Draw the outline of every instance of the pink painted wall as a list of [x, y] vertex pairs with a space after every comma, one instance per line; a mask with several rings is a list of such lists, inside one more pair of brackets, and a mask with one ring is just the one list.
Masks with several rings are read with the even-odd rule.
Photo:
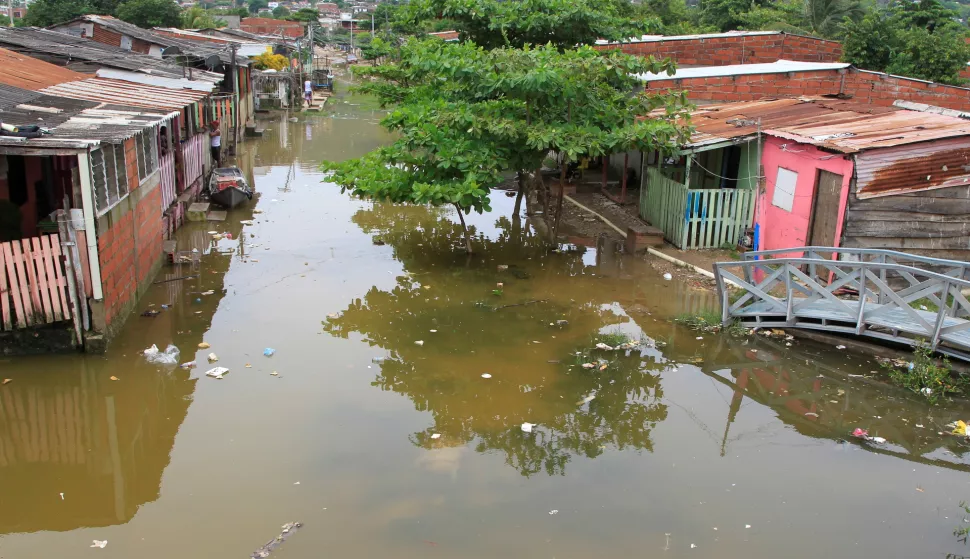
[[[836, 234], [836, 246], [838, 246], [844, 224], [846, 206], [853, 165], [852, 160], [842, 155], [821, 151], [813, 146], [767, 135], [762, 158], [766, 178], [765, 191], [758, 196], [754, 223], [760, 225], [759, 250], [772, 250], [805, 246], [808, 241], [815, 187], [818, 169], [842, 175], [843, 180]], [[772, 204], [778, 167], [798, 173], [794, 201], [791, 212]]]

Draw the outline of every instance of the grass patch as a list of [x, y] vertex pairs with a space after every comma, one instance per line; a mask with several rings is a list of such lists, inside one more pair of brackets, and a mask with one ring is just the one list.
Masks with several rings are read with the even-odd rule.
[[932, 404], [937, 403], [940, 399], [949, 394], [965, 393], [970, 386], [965, 377], [953, 375], [949, 361], [946, 357], [937, 360], [932, 349], [923, 341], [919, 339], [918, 344], [914, 349], [912, 361], [907, 362], [903, 360], [881, 360], [881, 365], [893, 383], [923, 396]]
[[637, 341], [633, 339], [629, 336], [619, 331], [602, 334], [597, 334], [593, 340], [593, 345], [600, 343], [614, 347]]
[[696, 314], [685, 313], [674, 318], [674, 322], [685, 326], [690, 329], [702, 332], [713, 333], [724, 332], [733, 337], [744, 337], [749, 332], [738, 320], [734, 320], [726, 325], [722, 323], [720, 312], [712, 309], [708, 309]]

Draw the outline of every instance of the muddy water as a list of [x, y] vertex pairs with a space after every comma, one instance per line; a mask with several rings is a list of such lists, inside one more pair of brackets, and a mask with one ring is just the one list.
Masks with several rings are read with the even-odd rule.
[[[708, 294], [661, 278], [648, 264], [618, 256], [610, 245], [581, 239], [552, 253], [538, 240], [528, 222], [511, 219], [512, 199], [496, 192], [491, 215], [472, 216], [478, 254], [466, 257], [454, 212], [356, 202], [320, 180], [318, 161], [356, 156], [386, 141], [373, 110], [352, 97], [336, 103], [328, 115], [267, 121], [267, 137], [246, 145], [238, 160], [259, 190], [253, 205], [232, 212], [228, 222], [191, 225], [179, 232], [179, 249], [202, 251], [200, 264], [164, 268], [159, 279], [199, 275], [154, 286], [137, 310], [159, 309], [156, 318], [133, 316], [106, 356], [11, 359], [0, 362], [1, 376], [14, 381], [0, 388], [0, 558], [97, 557], [110, 558], [247, 557], [293, 520], [305, 523], [274, 555], [280, 557], [759, 557], [936, 557], [970, 552], [951, 532], [965, 523], [957, 503], [970, 497], [967, 446], [937, 432], [967, 411], [959, 406], [930, 408], [908, 395], [867, 378], [875, 364], [829, 347], [760, 337], [742, 341], [688, 331], [669, 322], [669, 317], [715, 304]], [[200, 366], [192, 371], [148, 366], [139, 354], [145, 347], [173, 343]], [[592, 336], [615, 331], [644, 341], [640, 351], [590, 352]], [[856, 426], [889, 440], [883, 447], [843, 441]], [[204, 377], [210, 351], [231, 371], [223, 381]], [[233, 239], [210, 243], [209, 230], [231, 233]], [[592, 373], [578, 366], [587, 360], [608, 365]], [[105, 549], [89, 549], [93, 539], [109, 541]]]

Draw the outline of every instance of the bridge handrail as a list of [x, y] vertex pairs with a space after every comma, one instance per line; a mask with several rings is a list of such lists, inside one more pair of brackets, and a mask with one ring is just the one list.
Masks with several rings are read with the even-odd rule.
[[[881, 269], [903, 271], [913, 274], [919, 274], [928, 278], [936, 279], [967, 288], [970, 288], [970, 280], [965, 279], [915, 267], [894, 263], [886, 263], [866, 261], [847, 261], [810, 258], [775, 258], [768, 260], [745, 260], [718, 262], [713, 264], [715, 276], [719, 275], [722, 269], [734, 267], [749, 268], [787, 264], [799, 266], [806, 265], [827, 265], [843, 267], [864, 267], [871, 270], [877, 270]], [[948, 262], [956, 262], [965, 266], [970, 266], [968, 263], [955, 261], [944, 261]]]
[[[923, 256], [897, 251], [885, 249], [874, 249], [818, 246], [805, 246], [785, 249], [777, 249], [758, 251], [751, 251], [743, 253], [742, 260], [755, 260], [759, 257], [771, 257], [775, 255], [798, 253], [807, 254], [812, 252], [830, 254], [834, 253], [851, 255], [882, 256], [939, 266], [951, 266], [965, 270], [970, 268], [970, 263], [962, 261], [936, 258]], [[770, 260], [779, 260], [774, 258]]]

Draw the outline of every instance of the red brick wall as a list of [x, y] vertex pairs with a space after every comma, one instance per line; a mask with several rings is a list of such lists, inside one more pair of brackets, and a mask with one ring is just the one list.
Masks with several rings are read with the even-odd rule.
[[655, 81], [647, 84], [647, 90], [686, 90], [690, 99], [695, 102], [732, 102], [771, 98], [842, 94], [854, 100], [879, 106], [890, 106], [896, 99], [928, 104], [957, 110], [970, 111], [970, 90], [961, 88], [849, 69], [844, 71], [832, 70], [775, 74], [764, 74], [723, 77]]
[[781, 59], [811, 62], [838, 62], [842, 55], [842, 46], [838, 42], [784, 33], [775, 34], [687, 39], [675, 39], [596, 46], [600, 50], [612, 50], [619, 49], [628, 54], [644, 56], [652, 55], [657, 58], [670, 58], [681, 66], [713, 66], [775, 62]]
[[[93, 26], [94, 33], [93, 40], [100, 43], [120, 47], [122, 35], [118, 33], [103, 27], [95, 23]], [[132, 51], [138, 53], [149, 54], [151, 45], [143, 40], [132, 38]]]
[[133, 205], [123, 202], [100, 220], [109, 224], [98, 232], [98, 243], [104, 298], [105, 324], [109, 327], [115, 319], [122, 319], [137, 295], [139, 286], [148, 280], [162, 254], [164, 219], [161, 209], [161, 190], [155, 180], [138, 187], [137, 163], [134, 158], [134, 139], [125, 141], [126, 161], [131, 191], [128, 201], [138, 200]]

